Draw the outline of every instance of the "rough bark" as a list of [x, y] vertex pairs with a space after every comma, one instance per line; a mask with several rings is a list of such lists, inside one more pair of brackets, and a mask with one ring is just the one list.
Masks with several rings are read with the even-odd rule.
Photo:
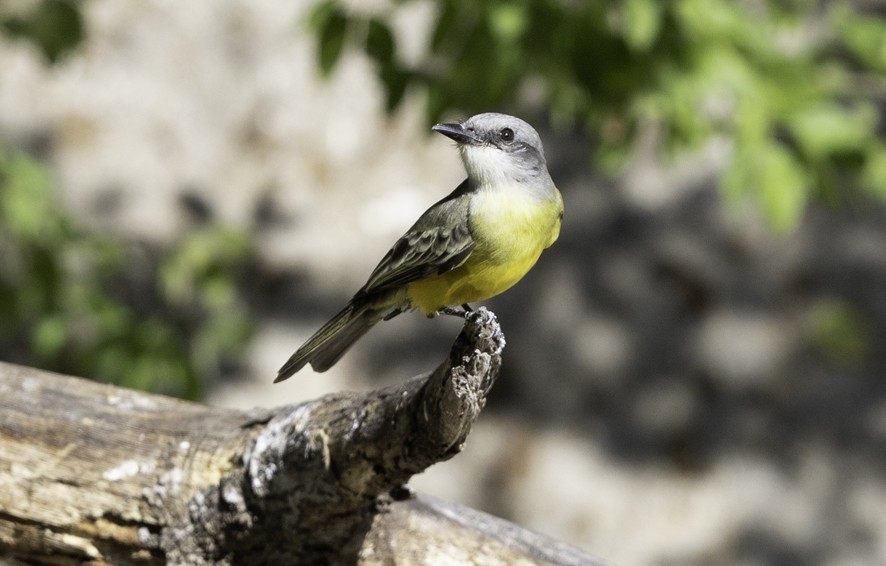
[[470, 315], [447, 360], [434, 371], [389, 388], [363, 394], [340, 393], [298, 405], [249, 412], [223, 410], [17, 366], [0, 363], [0, 554], [33, 564], [435, 564], [443, 552], [456, 562], [477, 552], [502, 559], [483, 563], [599, 564], [586, 555], [480, 513], [413, 496], [402, 487], [412, 475], [459, 452], [498, 372], [504, 340], [493, 314], [482, 309]]

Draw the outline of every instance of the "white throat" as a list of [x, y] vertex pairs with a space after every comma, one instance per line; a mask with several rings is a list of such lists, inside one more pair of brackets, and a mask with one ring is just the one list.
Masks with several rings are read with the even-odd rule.
[[468, 177], [482, 187], [494, 187], [517, 184], [525, 176], [525, 172], [515, 161], [513, 157], [493, 146], [480, 145], [476, 146], [460, 146], [460, 152]]

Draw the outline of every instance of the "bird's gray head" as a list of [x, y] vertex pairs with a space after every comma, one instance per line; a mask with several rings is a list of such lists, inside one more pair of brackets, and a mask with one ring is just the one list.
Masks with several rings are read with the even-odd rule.
[[447, 123], [434, 125], [432, 129], [454, 140], [457, 144], [469, 178], [481, 186], [497, 186], [501, 184], [522, 184], [531, 188], [546, 189], [553, 184], [548, 173], [541, 140], [535, 129], [523, 120], [509, 115], [496, 113], [482, 113], [474, 116], [461, 123]]

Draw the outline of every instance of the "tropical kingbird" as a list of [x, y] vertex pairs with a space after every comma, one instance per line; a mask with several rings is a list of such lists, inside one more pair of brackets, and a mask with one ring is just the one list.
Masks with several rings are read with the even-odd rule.
[[322, 327], [299, 348], [280, 369], [275, 382], [285, 380], [310, 362], [315, 371], [322, 372], [333, 366], [352, 345], [379, 321], [389, 319], [407, 310], [416, 309], [430, 317], [439, 314], [462, 314], [470, 310], [468, 304], [498, 295], [518, 282], [537, 261], [541, 253], [558, 239], [563, 211], [562, 199], [548, 172], [540, 137], [530, 125], [518, 118], [498, 113], [484, 113], [472, 117], [462, 123], [437, 124], [431, 129], [455, 140], [468, 177], [450, 194], [429, 208], [387, 253], [346, 307]]

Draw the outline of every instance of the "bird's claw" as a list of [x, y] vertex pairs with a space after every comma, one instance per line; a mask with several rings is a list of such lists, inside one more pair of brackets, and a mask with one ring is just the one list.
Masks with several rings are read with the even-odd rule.
[[458, 307], [447, 306], [439, 310], [435, 315], [447, 315], [460, 317], [465, 318], [469, 312], [473, 312], [473, 309], [466, 303]]

